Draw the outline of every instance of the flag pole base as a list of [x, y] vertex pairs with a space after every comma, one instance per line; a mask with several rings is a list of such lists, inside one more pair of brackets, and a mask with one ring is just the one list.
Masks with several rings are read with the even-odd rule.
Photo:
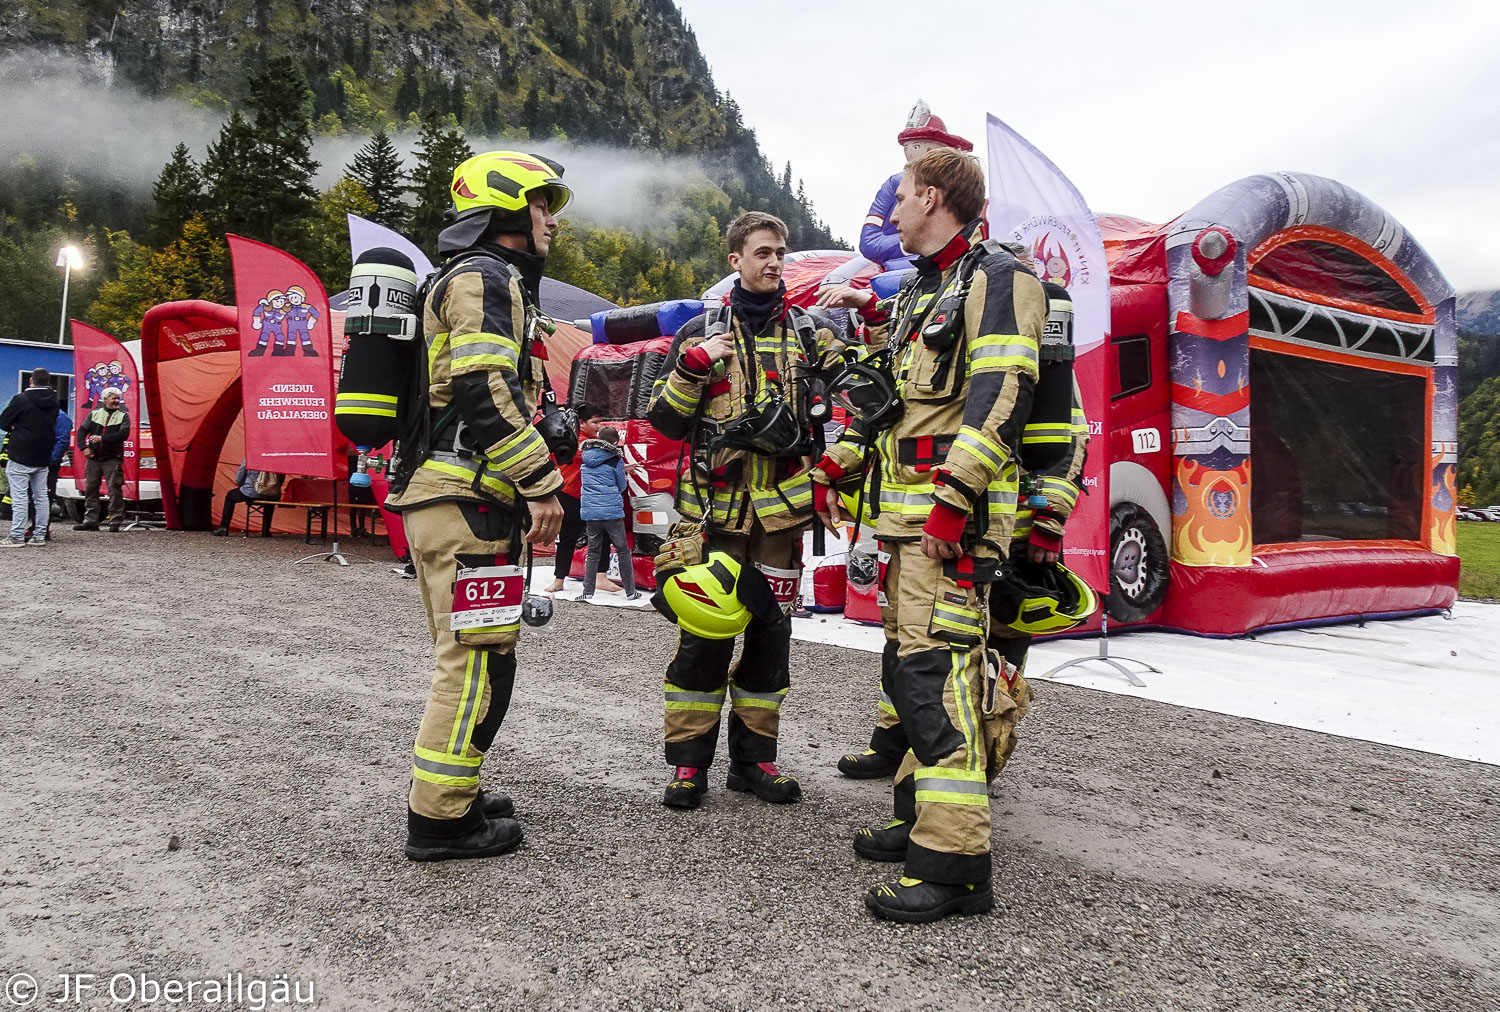
[[[347, 556], [341, 551], [339, 542], [334, 540], [329, 551], [318, 553], [297, 560], [292, 564], [300, 564], [317, 561], [334, 562], [341, 566], [347, 566], [351, 565], [351, 557]], [[370, 561], [354, 555], [352, 562], [364, 564]]]
[[1147, 683], [1125, 664], [1137, 665], [1152, 673], [1162, 674], [1162, 670], [1141, 660], [1109, 654], [1108, 642], [1108, 618], [1106, 613], [1101, 619], [1101, 625], [1098, 651], [1096, 655], [1074, 658], [1055, 666], [1041, 675], [1040, 679], [1056, 679], [1059, 673], [1070, 668], [1079, 668], [1092, 663], [1104, 664], [1123, 677], [1132, 687], [1146, 687]]

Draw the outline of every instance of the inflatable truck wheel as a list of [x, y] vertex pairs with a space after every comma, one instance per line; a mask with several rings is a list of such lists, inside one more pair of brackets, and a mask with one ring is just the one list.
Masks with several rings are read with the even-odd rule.
[[82, 522], [84, 513], [83, 504], [83, 500], [68, 498], [62, 500], [64, 510], [68, 519], [75, 523]]
[[1163, 537], [1155, 522], [1144, 508], [1132, 502], [1120, 502], [1112, 508], [1110, 518], [1111, 546], [1109, 617], [1119, 622], [1140, 621], [1160, 607], [1164, 599], [1169, 580], [1168, 554]]

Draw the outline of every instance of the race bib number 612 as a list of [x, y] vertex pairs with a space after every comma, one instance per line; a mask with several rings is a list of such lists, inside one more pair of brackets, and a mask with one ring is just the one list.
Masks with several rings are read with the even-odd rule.
[[456, 578], [449, 630], [455, 631], [511, 624], [519, 621], [524, 587], [523, 571], [517, 566], [494, 566], [471, 569], [459, 569]]

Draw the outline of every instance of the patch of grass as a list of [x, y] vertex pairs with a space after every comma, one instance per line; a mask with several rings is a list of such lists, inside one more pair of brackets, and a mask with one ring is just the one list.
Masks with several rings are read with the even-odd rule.
[[1460, 596], [1500, 599], [1500, 523], [1458, 522], [1456, 526], [1458, 551], [1461, 561]]

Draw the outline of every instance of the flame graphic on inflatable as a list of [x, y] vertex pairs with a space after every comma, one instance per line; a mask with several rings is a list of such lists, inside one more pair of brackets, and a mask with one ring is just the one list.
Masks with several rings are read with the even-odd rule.
[[1249, 505], [1250, 483], [1250, 462], [1245, 462], [1228, 471], [1209, 470], [1192, 458], [1179, 458], [1176, 462], [1175, 484], [1180, 495], [1179, 504], [1184, 508], [1175, 512], [1172, 548], [1174, 560], [1185, 565], [1202, 566], [1248, 566], [1250, 562], [1253, 541]]
[[1430, 533], [1430, 550], [1435, 553], [1448, 556], [1457, 556], [1456, 535], [1456, 465], [1442, 462], [1440, 455], [1433, 457], [1433, 482], [1431, 504], [1433, 512]]

